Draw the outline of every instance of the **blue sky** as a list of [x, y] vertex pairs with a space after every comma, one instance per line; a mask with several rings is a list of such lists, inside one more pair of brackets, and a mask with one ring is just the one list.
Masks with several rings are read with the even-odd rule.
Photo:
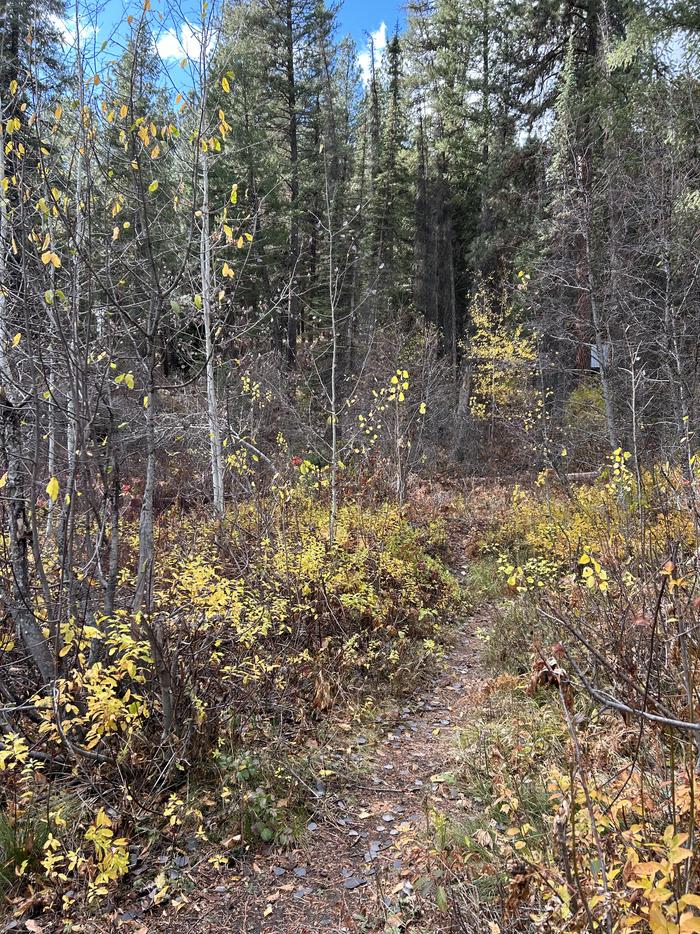
[[[338, 20], [338, 38], [349, 33], [357, 44], [359, 65], [365, 80], [369, 78], [369, 34], [373, 37], [377, 62], [381, 59], [388, 38], [393, 34], [397, 21], [402, 26], [406, 18], [402, 7], [405, 0], [345, 0], [339, 11]], [[195, 24], [199, 20], [194, 11], [198, 10], [201, 0], [150, 0], [152, 20], [159, 52], [175, 81], [176, 64], [185, 56], [198, 57], [198, 34]], [[124, 19], [127, 13], [133, 13], [136, 19], [142, 13], [144, 0], [86, 0], [81, 6], [81, 33], [85, 48], [93, 50], [93, 65], [99, 70], [103, 55], [98, 50], [101, 45], [105, 55], [117, 54], [123, 40]], [[72, 46], [75, 38], [75, 27], [69, 13], [65, 20], [55, 20], [67, 46]]]
[[393, 33], [397, 18], [402, 22], [403, 16], [401, 0], [345, 0], [339, 14], [339, 18], [342, 32], [351, 34], [360, 47], [365, 44], [365, 33], [377, 31], [383, 21], [386, 25], [389, 35]]
[[373, 37], [377, 61], [381, 58], [388, 38], [393, 34], [398, 20], [400, 27], [405, 19], [402, 0], [345, 0], [339, 11], [340, 33], [349, 34], [356, 40], [359, 51], [358, 61], [364, 82], [368, 82], [370, 73], [369, 35]]
[[[380, 62], [388, 38], [392, 35], [398, 21], [400, 25], [404, 23], [403, 0], [345, 0], [339, 11], [338, 20], [338, 38], [349, 33], [356, 42], [358, 50], [358, 62], [365, 82], [369, 79], [370, 69], [370, 36], [374, 39], [375, 61]], [[197, 38], [189, 24], [174, 14], [168, 0], [155, 0], [155, 3], [170, 14], [165, 22], [158, 43], [158, 50], [164, 60], [178, 60], [184, 53], [197, 54]]]

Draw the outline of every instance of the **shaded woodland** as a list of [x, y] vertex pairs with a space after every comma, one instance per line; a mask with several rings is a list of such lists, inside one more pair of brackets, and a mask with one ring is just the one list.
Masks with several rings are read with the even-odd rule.
[[[138, 897], [141, 915], [167, 922], [188, 904], [204, 876], [178, 874], [182, 865], [224, 875], [261, 855], [295, 851], [349, 761], [343, 732], [363, 730], [369, 716], [433, 683], [450, 659], [478, 658], [480, 678], [472, 719], [446, 756], [466, 814], [459, 821], [426, 798], [421, 884], [388, 905], [380, 888], [358, 931], [631, 931], [682, 934], [700, 930], [698, 883], [699, 630], [700, 228], [700, 10], [684, 0], [418, 0], [409, 4], [404, 27], [370, 33], [363, 48], [341, 34], [338, 8], [321, 0], [237, 0], [188, 9], [146, 1], [125, 12], [56, 0], [0, 0], [0, 844], [0, 895], [9, 917], [35, 931], [61, 930]], [[276, 901], [265, 891], [252, 930], [301, 931], [267, 922]]]

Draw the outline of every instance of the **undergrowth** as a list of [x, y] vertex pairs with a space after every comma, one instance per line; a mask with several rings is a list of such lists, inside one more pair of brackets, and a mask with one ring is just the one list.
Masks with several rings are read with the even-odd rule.
[[461, 732], [456, 754], [455, 783], [468, 802], [464, 816], [444, 815], [440, 836], [459, 856], [463, 869], [452, 872], [448, 899], [455, 929], [464, 932], [566, 932], [589, 931], [677, 934], [700, 931], [700, 906], [697, 706], [700, 699], [698, 516], [695, 504], [695, 480], [667, 463], [643, 470], [627, 452], [617, 450], [592, 484], [559, 484], [545, 471], [530, 488], [515, 487], [511, 512], [484, 532], [481, 553], [498, 566], [506, 597], [489, 585], [481, 592], [494, 594], [487, 620], [477, 616], [482, 661], [491, 672], [473, 720]]
[[[30, 888], [67, 915], [76, 903], [94, 903], [111, 893], [132, 867], [164, 850], [172, 854], [202, 847], [215, 866], [264, 844], [291, 845], [302, 834], [316, 797], [337, 773], [338, 765], [322, 746], [335, 708], [347, 715], [387, 692], [402, 692], [441, 655], [443, 634], [460, 609], [460, 590], [445, 565], [446, 527], [439, 519], [412, 525], [399, 507], [347, 501], [337, 512], [333, 544], [329, 542], [328, 509], [323, 497], [304, 478], [259, 500], [231, 507], [222, 525], [198, 510], [162, 513], [157, 524], [157, 557], [153, 575], [153, 615], [134, 614], [118, 597], [112, 618], [73, 620], [56, 634], [65, 668], [52, 697], [38, 693], [26, 698], [24, 714], [0, 742], [0, 885], [10, 893]], [[138, 877], [154, 904], [185, 897], [169, 875], [155, 869]], [[19, 652], [9, 631], [2, 636], [5, 662], [10, 672]], [[124, 573], [119, 584], [128, 593], [134, 582]], [[92, 779], [99, 774], [100, 796], [92, 794]], [[132, 529], [129, 548], [138, 548], [137, 528]], [[78, 770], [71, 769], [69, 752], [77, 755]]]

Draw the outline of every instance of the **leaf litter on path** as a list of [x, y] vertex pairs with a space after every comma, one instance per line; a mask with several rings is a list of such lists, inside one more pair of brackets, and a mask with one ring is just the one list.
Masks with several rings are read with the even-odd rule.
[[472, 633], [466, 628], [457, 634], [443, 671], [429, 691], [416, 696], [391, 716], [377, 718], [383, 725], [377, 738], [357, 734], [351, 747], [359, 753], [359, 764], [349, 776], [338, 775], [334, 791], [327, 787], [296, 851], [257, 853], [254, 873], [220, 871], [216, 878], [202, 878], [197, 894], [178, 912], [166, 904], [159, 917], [148, 917], [149, 934], [203, 934], [220, 929], [239, 934], [329, 934], [384, 929], [385, 924], [400, 922], [406, 908], [421, 915], [422, 928], [436, 934], [447, 930], [445, 916], [436, 909], [434, 896], [423, 891], [433, 844], [426, 832], [426, 811], [431, 799], [439, 799], [441, 808], [463, 808], [449, 766], [453, 756], [453, 733], [472, 713], [481, 688], [478, 669], [473, 663], [476, 652]]

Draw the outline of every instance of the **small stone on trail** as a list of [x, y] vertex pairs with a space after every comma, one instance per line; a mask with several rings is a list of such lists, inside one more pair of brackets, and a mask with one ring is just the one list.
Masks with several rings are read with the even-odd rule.
[[353, 890], [359, 887], [367, 884], [367, 880], [364, 877], [351, 877], [345, 880], [344, 887], [349, 890]]
[[293, 894], [293, 898], [298, 899], [302, 898], [313, 893], [313, 888], [309, 887], [304, 887], [296, 890]]

